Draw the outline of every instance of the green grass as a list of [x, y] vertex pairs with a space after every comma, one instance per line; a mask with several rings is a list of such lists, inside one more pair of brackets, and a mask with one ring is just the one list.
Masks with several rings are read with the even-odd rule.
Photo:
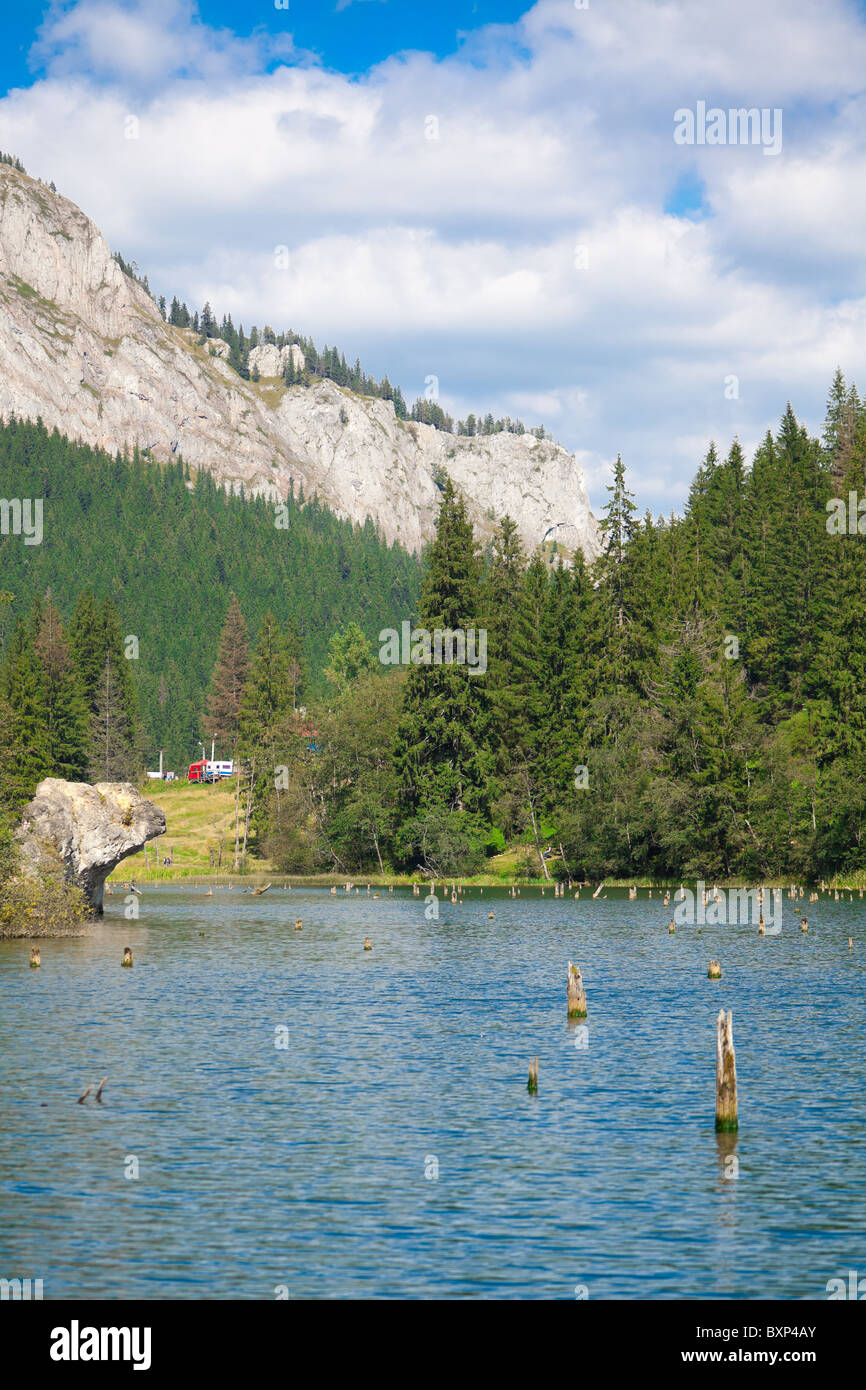
[[[143, 852], [123, 860], [113, 876], [114, 880], [168, 881], [216, 873], [220, 844], [222, 840], [222, 873], [229, 874], [233, 867], [235, 831], [235, 782], [233, 778], [210, 785], [181, 781], [174, 783], [146, 782], [141, 789], [143, 794], [166, 813], [167, 832], [147, 847], [147, 869]], [[256, 860], [248, 866], [255, 871], [267, 872], [271, 867], [267, 860]], [[174, 863], [169, 867], [153, 861], [171, 856]], [[214, 865], [212, 869], [210, 850], [214, 850]]]

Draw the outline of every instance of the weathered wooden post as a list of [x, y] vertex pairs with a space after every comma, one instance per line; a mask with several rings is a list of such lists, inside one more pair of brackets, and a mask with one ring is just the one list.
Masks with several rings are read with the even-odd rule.
[[372, 943], [369, 937], [366, 937], [364, 943], [364, 950], [368, 951], [372, 950]]
[[585, 990], [579, 968], [569, 961], [568, 967], [567, 986], [568, 1018], [585, 1018], [587, 1014], [587, 1007]]
[[39, 968], [41, 964], [40, 950], [37, 946], [31, 949], [29, 963], [31, 968]]
[[732, 1012], [720, 1010], [717, 1021], [717, 1071], [715, 1128], [717, 1132], [733, 1132], [738, 1130], [737, 1086], [735, 1057], [732, 1034]]
[[295, 923], [295, 930], [298, 931], [302, 930], [302, 919], [297, 919]]
[[128, 946], [124, 948], [122, 963], [122, 967], [133, 967], [133, 954], [131, 948]]
[[537, 1093], [538, 1087], [538, 1060], [536, 1055], [534, 1062], [530, 1062], [529, 1075], [527, 1085], [527, 1089], [530, 1094]]
[[722, 972], [720, 962], [716, 960], [709, 960], [708, 978], [712, 980], [722, 979]]

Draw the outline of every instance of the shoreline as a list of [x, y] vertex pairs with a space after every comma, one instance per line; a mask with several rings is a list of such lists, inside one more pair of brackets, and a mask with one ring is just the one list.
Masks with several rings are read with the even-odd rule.
[[[116, 894], [131, 880], [140, 885], [229, 885], [257, 887], [269, 881], [276, 890], [286, 887], [336, 887], [344, 891], [347, 882], [360, 891], [411, 887], [428, 890], [432, 881], [438, 890], [456, 884], [463, 889], [552, 889], [557, 880], [509, 878], [491, 875], [459, 876], [431, 879], [429, 875], [374, 875], [352, 878], [332, 873], [299, 875], [277, 873], [272, 870], [258, 869], [241, 872], [182, 870], [149, 872], [108, 878], [106, 882]], [[626, 879], [602, 879], [603, 890], [624, 891], [634, 887], [640, 892], [675, 892], [681, 884], [694, 890], [697, 879], [684, 877], [670, 880]], [[722, 891], [757, 888], [789, 890], [792, 881], [770, 878], [750, 881], [740, 878], [703, 880], [708, 888], [717, 887]], [[796, 885], [810, 891], [862, 893], [866, 890], [866, 872], [860, 870], [849, 882], [827, 881], [825, 889], [820, 889], [820, 880], [806, 880]], [[597, 889], [598, 881], [575, 881], [571, 894], [576, 890]]]

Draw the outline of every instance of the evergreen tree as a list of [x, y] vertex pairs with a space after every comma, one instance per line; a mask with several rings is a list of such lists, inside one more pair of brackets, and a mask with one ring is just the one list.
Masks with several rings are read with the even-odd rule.
[[3, 710], [3, 725], [1, 734], [3, 778], [2, 801], [15, 812], [31, 797], [39, 781], [52, 773], [48, 712], [43, 685], [31, 638], [25, 623], [20, 620], [14, 628], [0, 683], [0, 698]]
[[70, 780], [80, 780], [85, 777], [88, 763], [88, 711], [79, 680], [74, 668], [67, 639], [58, 611], [47, 593], [34, 646], [34, 651], [39, 672], [45, 708], [47, 748], [54, 775]]
[[98, 691], [96, 708], [91, 717], [90, 732], [89, 780], [93, 782], [134, 781], [140, 769], [127, 707], [125, 685], [117, 659], [106, 652]]
[[203, 721], [206, 734], [234, 755], [240, 731], [241, 705], [249, 668], [248, 642], [246, 624], [236, 596], [232, 593], [219, 641], [217, 659], [213, 669], [207, 699], [207, 711]]
[[[395, 757], [403, 808], [410, 818], [422, 808], [436, 807], [483, 816], [487, 809], [492, 762], [487, 748], [489, 707], [484, 674], [472, 674], [469, 665], [448, 659], [444, 647], [442, 664], [425, 660], [424, 644], [416, 641], [406, 685], [403, 713], [397, 735]], [[449, 478], [446, 482], [419, 605], [419, 629], [431, 637], [436, 632], [479, 629], [480, 563], [471, 523], [467, 518], [465, 504]]]

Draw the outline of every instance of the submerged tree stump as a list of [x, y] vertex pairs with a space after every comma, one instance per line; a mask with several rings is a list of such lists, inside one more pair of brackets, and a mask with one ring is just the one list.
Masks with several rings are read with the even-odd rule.
[[122, 967], [133, 967], [133, 954], [131, 948], [128, 946], [124, 948], [122, 963], [121, 961]]
[[534, 1062], [530, 1062], [529, 1075], [527, 1085], [527, 1089], [530, 1094], [537, 1093], [538, 1087], [538, 1060], [536, 1055]]
[[709, 964], [708, 975], [708, 979], [721, 979], [722, 973], [720, 962], [716, 960], [710, 960]]
[[29, 963], [31, 968], [39, 968], [41, 964], [40, 950], [37, 946], [31, 949]]
[[715, 1128], [717, 1132], [733, 1132], [738, 1130], [737, 1086], [735, 1057], [732, 1034], [732, 1013], [720, 1010], [717, 1020], [717, 1058], [716, 1113]]
[[587, 1006], [585, 990], [579, 968], [569, 961], [568, 967], [567, 986], [568, 1018], [585, 1018], [587, 1014]]

